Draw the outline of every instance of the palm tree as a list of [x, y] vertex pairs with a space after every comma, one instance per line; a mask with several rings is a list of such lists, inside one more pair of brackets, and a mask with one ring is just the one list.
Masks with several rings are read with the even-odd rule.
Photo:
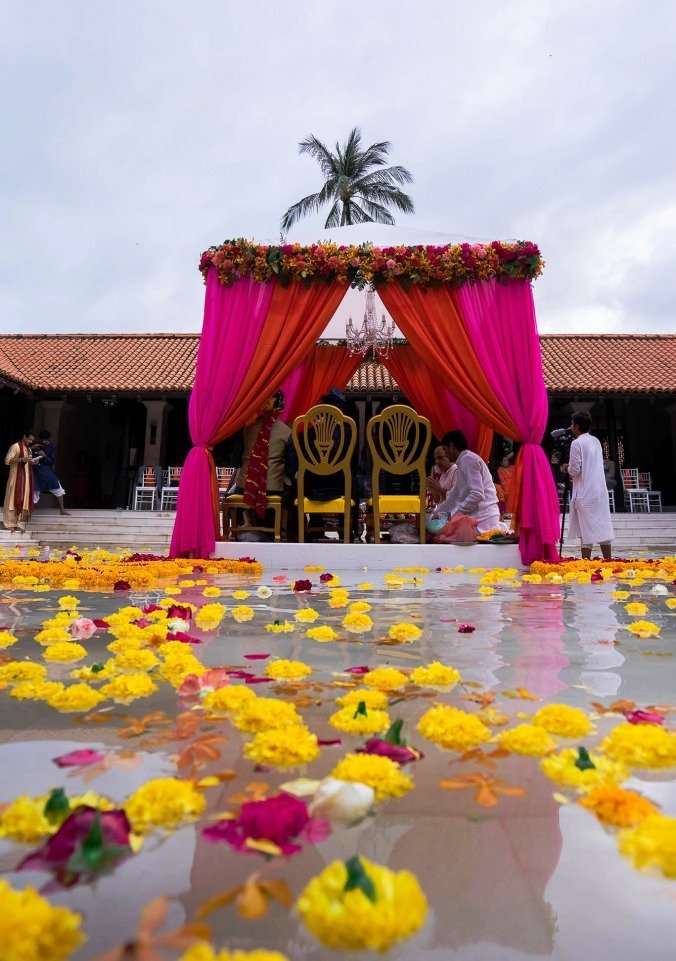
[[282, 231], [286, 231], [300, 218], [319, 211], [325, 204], [332, 202], [325, 224], [326, 228], [369, 222], [375, 222], [393, 225], [395, 220], [387, 208], [394, 207], [406, 213], [414, 212], [413, 200], [397, 186], [413, 182], [412, 176], [406, 168], [399, 166], [384, 167], [391, 144], [387, 142], [374, 143], [363, 150], [361, 143], [361, 130], [355, 126], [343, 147], [337, 142], [333, 153], [312, 134], [299, 144], [299, 153], [311, 155], [318, 163], [326, 181], [320, 191], [305, 197], [290, 207], [283, 216], [281, 223]]

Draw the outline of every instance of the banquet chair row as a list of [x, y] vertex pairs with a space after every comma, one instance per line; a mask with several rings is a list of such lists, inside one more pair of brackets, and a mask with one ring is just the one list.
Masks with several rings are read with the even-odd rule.
[[165, 469], [150, 465], [145, 465], [139, 468], [134, 489], [133, 510], [158, 510], [176, 510], [179, 484], [183, 467], [169, 467]]
[[624, 490], [624, 501], [625, 509], [631, 512], [644, 513], [662, 512], [661, 492], [652, 490], [652, 477], [650, 472], [642, 472], [637, 468], [621, 468], [621, 477]]

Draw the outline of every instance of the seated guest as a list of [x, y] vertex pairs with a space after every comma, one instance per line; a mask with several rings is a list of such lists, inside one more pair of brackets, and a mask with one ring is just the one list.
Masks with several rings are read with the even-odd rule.
[[459, 515], [466, 515], [475, 520], [478, 534], [500, 526], [500, 516], [495, 485], [485, 462], [475, 453], [467, 449], [467, 441], [464, 434], [457, 429], [444, 435], [443, 442], [449, 461], [457, 466], [452, 488], [444, 500], [437, 504], [434, 514], [446, 513], [450, 520]]
[[453, 484], [457, 467], [449, 459], [444, 447], [440, 445], [434, 449], [434, 463], [430, 475], [427, 479], [427, 501], [429, 509], [434, 509], [435, 505], [439, 503], [445, 499]]
[[261, 521], [265, 516], [267, 495], [284, 495], [285, 469], [288, 443], [290, 439], [290, 428], [278, 418], [284, 407], [284, 395], [278, 390], [261, 408], [254, 420], [243, 429], [243, 444], [242, 465], [236, 473], [233, 486], [227, 494], [243, 494], [244, 502]]
[[603, 467], [607, 491], [614, 491], [617, 485], [616, 474], [616, 469], [615, 462], [609, 458], [603, 458]]
[[502, 512], [506, 511], [509, 500], [510, 492], [512, 488], [515, 470], [514, 464], [512, 462], [514, 455], [510, 452], [504, 455], [498, 468], [498, 482], [496, 485], [496, 489], [498, 496], [500, 511]]

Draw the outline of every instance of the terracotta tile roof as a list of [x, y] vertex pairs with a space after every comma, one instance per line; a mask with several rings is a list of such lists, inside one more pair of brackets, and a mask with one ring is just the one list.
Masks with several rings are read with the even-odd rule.
[[[188, 392], [192, 386], [199, 334], [37, 335], [0, 335], [0, 378], [34, 390], [66, 392], [86, 391], [112, 393], [117, 392], [153, 393]], [[568, 335], [541, 335], [545, 380], [550, 392], [580, 393], [619, 392], [633, 393], [676, 392], [676, 335]], [[347, 386], [351, 392], [391, 392], [398, 387], [381, 363], [368, 361], [360, 367]]]
[[0, 375], [23, 386], [44, 391], [151, 392], [186, 392], [192, 387], [199, 334], [135, 334], [95, 335], [81, 334], [77, 335], [0, 335]]
[[541, 341], [545, 381], [550, 392], [598, 393], [603, 392], [676, 392], [676, 335], [581, 335], [569, 334], [565, 335], [541, 335]]

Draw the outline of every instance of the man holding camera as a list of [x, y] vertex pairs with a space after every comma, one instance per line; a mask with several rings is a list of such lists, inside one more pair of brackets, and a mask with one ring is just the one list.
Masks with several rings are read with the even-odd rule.
[[568, 473], [572, 483], [572, 494], [570, 504], [570, 535], [581, 539], [582, 559], [591, 559], [592, 545], [599, 542], [604, 560], [609, 560], [611, 556], [611, 542], [614, 536], [610, 514], [609, 501], [603, 462], [603, 451], [599, 440], [590, 434], [591, 418], [587, 412], [573, 413], [571, 424], [573, 439], [570, 448], [569, 462], [561, 466], [562, 471]]

